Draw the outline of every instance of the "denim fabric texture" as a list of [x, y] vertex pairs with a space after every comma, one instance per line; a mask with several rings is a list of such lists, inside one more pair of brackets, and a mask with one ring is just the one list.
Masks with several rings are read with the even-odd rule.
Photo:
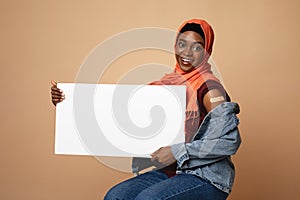
[[104, 198], [104, 200], [193, 200], [197, 199], [206, 200], [224, 200], [227, 198], [228, 194], [216, 188], [207, 181], [193, 175], [187, 174], [178, 175], [171, 178], [168, 178], [163, 172], [159, 170], [150, 171], [125, 181], [111, 188]]
[[241, 143], [241, 139], [238, 128], [239, 121], [236, 115], [240, 112], [238, 104], [233, 102], [224, 102], [216, 107], [207, 114], [195, 135], [193, 141], [190, 143], [183, 143], [172, 145], [172, 152], [177, 161], [178, 167], [176, 173], [179, 174], [193, 174], [207, 180], [213, 185], [226, 193], [230, 193], [233, 185], [235, 174], [235, 169], [230, 156], [235, 154]]

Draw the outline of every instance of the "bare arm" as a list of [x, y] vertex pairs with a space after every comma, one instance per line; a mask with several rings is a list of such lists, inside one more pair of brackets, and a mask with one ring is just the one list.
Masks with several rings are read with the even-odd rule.
[[214, 108], [220, 104], [226, 101], [224, 96], [222, 94], [218, 89], [211, 89], [213, 90], [209, 90], [204, 96], [203, 99], [204, 107], [205, 107], [207, 112], [209, 112]]

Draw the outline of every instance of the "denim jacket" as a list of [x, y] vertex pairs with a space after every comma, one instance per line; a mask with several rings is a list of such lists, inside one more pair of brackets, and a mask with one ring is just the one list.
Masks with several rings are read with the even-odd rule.
[[[235, 169], [230, 156], [235, 154], [240, 145], [241, 140], [238, 128], [239, 121], [236, 115], [240, 111], [237, 103], [229, 102], [224, 102], [213, 109], [207, 114], [196, 133], [191, 143], [182, 143], [171, 145], [172, 152], [177, 161], [177, 165], [178, 165], [176, 173], [181, 174], [183, 173], [196, 175], [210, 182], [210, 183], [226, 193], [230, 193], [232, 188], [235, 174]], [[135, 173], [154, 164], [148, 158], [133, 158], [132, 167], [132, 171]]]
[[193, 174], [207, 180], [212, 184], [221, 190], [227, 193], [230, 193], [232, 188], [235, 175], [235, 169], [230, 156], [236, 153], [240, 145], [241, 140], [238, 128], [239, 121], [236, 115], [240, 111], [237, 103], [231, 102], [224, 102], [216, 107], [207, 114], [196, 133], [192, 142], [190, 143], [184, 143], [176, 144], [171, 146], [172, 152], [177, 161], [178, 166], [176, 173], [179, 174], [185, 173], [189, 174]]

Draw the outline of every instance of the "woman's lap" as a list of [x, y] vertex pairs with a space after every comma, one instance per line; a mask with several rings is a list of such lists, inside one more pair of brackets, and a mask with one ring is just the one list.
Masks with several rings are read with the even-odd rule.
[[168, 177], [164, 174], [158, 171], [152, 171], [137, 176], [120, 183], [111, 188], [106, 195], [104, 199], [107, 200], [113, 200], [120, 199], [118, 200], [124, 199], [128, 200], [135, 199], [138, 194], [152, 185], [156, 184], [161, 181], [166, 180]]
[[178, 175], [171, 178], [168, 178], [163, 172], [159, 171], [152, 171], [135, 177], [121, 183], [113, 187], [106, 195], [105, 200], [120, 199], [129, 200], [134, 199], [139, 200], [162, 199], [176, 200], [179, 199], [190, 200], [188, 199], [211, 200], [221, 200], [225, 199], [228, 195], [220, 190], [211, 185], [209, 182], [202, 179], [193, 175], [185, 174]]

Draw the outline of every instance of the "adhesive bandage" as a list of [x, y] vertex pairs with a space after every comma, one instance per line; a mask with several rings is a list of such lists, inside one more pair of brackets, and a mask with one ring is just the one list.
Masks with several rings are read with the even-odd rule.
[[224, 101], [225, 100], [223, 96], [217, 96], [219, 97], [210, 98], [210, 102], [213, 103], [221, 101]]

